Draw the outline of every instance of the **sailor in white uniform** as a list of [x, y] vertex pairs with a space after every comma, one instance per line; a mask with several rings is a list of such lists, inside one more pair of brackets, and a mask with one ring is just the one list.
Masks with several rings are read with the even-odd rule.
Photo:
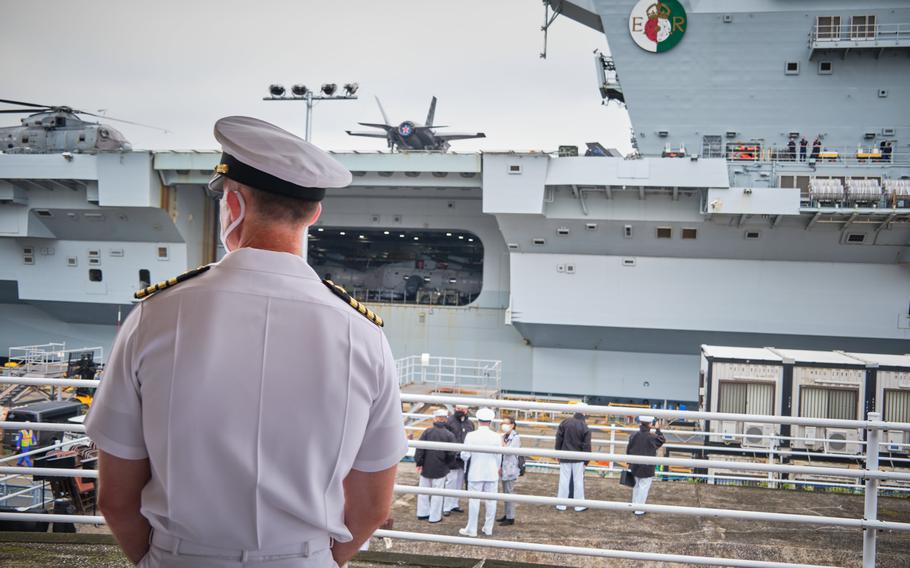
[[143, 567], [333, 567], [344, 564], [388, 517], [396, 468], [407, 451], [394, 361], [378, 317], [330, 282], [323, 282], [300, 256], [305, 229], [318, 218], [325, 189], [348, 186], [352, 175], [328, 154], [278, 127], [249, 117], [228, 117], [217, 121], [214, 132], [224, 151], [209, 189], [220, 195], [222, 239], [228, 254], [219, 262], [137, 292], [140, 299], [120, 329], [85, 428], [101, 451], [99, 507], [128, 558]]
[[[495, 493], [498, 485], [502, 458], [502, 454], [462, 451], [460, 457], [466, 462], [468, 486], [468, 490]], [[490, 408], [480, 408], [476, 414], [478, 429], [468, 433], [464, 441], [464, 445], [503, 447], [503, 442], [501, 436], [490, 428], [495, 413]], [[480, 499], [469, 499], [468, 523], [465, 528], [459, 529], [459, 533], [466, 536], [476, 537], [477, 533], [480, 504]], [[485, 518], [482, 530], [485, 535], [491, 536], [494, 523], [497, 504], [495, 499], [485, 500]]]

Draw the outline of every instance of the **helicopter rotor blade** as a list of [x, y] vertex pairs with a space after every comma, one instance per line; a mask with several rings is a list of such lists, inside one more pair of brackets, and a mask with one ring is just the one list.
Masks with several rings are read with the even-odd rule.
[[34, 114], [42, 111], [32, 108], [34, 109], [6, 109], [0, 110], [0, 113], [23, 113]]
[[155, 126], [136, 122], [93, 113], [79, 110], [73, 110], [73, 113], [78, 114], [86, 115], [102, 119], [108, 121], [114, 121], [127, 124], [148, 128], [160, 131], [164, 133], [169, 133], [171, 131]]
[[46, 108], [48, 109], [53, 108], [53, 105], [46, 105], [19, 101], [3, 99], [0, 99], [0, 103], [14, 104], [19, 105], [30, 107], [41, 108]]

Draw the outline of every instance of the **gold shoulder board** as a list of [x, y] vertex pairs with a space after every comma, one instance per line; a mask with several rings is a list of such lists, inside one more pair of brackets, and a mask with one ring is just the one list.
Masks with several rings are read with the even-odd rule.
[[323, 284], [346, 303], [377, 326], [384, 327], [384, 322], [382, 318], [364, 305], [349, 295], [344, 288], [336, 284], [330, 280], [324, 279]]
[[204, 265], [188, 271], [167, 280], [159, 282], [134, 293], [135, 299], [143, 299], [148, 297], [159, 291], [169, 288], [205, 272], [210, 268], [210, 265]]

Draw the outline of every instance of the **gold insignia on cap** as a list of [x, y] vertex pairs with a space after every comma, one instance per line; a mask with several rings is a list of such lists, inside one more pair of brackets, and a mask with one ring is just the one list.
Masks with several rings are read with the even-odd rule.
[[215, 165], [214, 171], [219, 174], [224, 174], [228, 173], [229, 168], [227, 164], [221, 163], [216, 166]]
[[349, 295], [342, 287], [327, 279], [325, 279], [321, 282], [336, 295], [374, 324], [380, 327], [384, 327], [384, 322], [382, 318], [357, 300]]
[[210, 268], [210, 265], [204, 265], [188, 271], [182, 274], [149, 286], [134, 293], [134, 298], [139, 299], [143, 299], [148, 297], [159, 291], [169, 288], [205, 272]]

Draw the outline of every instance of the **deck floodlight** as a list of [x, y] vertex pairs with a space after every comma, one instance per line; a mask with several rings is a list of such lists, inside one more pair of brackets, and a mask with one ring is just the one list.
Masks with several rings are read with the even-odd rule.
[[321, 91], [327, 96], [333, 96], [337, 89], [337, 84], [333, 83], [322, 84]]
[[286, 89], [282, 85], [278, 84], [272, 84], [269, 88], [270, 94], [274, 97], [280, 97], [284, 95]]
[[347, 83], [343, 86], [346, 95], [351, 96], [355, 94], [359, 88], [358, 83]]
[[302, 97], [306, 96], [309, 90], [305, 85], [301, 84], [296, 84], [292, 86], [292, 91], [293, 95], [298, 97]]

